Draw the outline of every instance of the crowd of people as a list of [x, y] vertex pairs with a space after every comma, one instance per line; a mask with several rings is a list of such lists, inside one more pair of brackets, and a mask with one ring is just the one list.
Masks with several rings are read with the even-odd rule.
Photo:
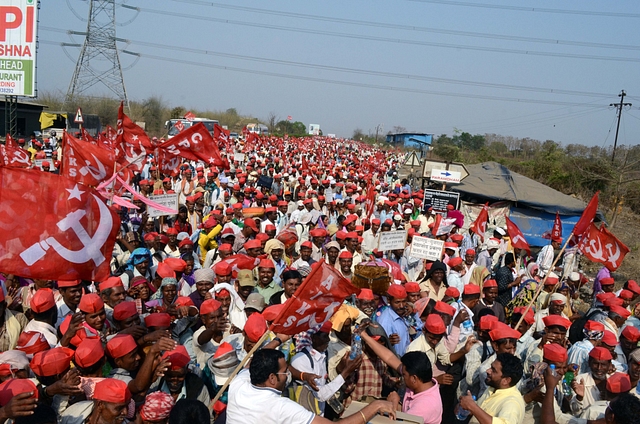
[[[0, 422], [49, 424], [112, 423], [319, 423], [330, 421], [365, 424], [380, 414], [394, 418], [399, 411], [416, 416], [425, 423], [640, 423], [640, 285], [632, 280], [616, 282], [604, 269], [592, 284], [579, 270], [579, 252], [571, 248], [556, 262], [561, 239], [555, 237], [534, 256], [512, 246], [505, 227], [493, 225], [482, 239], [454, 206], [440, 212], [424, 202], [424, 192], [399, 177], [402, 153], [380, 150], [356, 141], [321, 137], [289, 138], [264, 137], [249, 144], [237, 141], [237, 151], [246, 153], [240, 162], [234, 152], [223, 152], [232, 166], [224, 169], [187, 161], [167, 174], [151, 154], [133, 182], [143, 196], [174, 194], [179, 198], [177, 215], [150, 214], [142, 200], [131, 200], [139, 209], [120, 208], [121, 227], [111, 260], [111, 276], [103, 281], [33, 279], [0, 273]], [[367, 267], [385, 270], [385, 289], [361, 288], [356, 296], [348, 297], [330, 319], [294, 336], [270, 332], [269, 328], [319, 261], [335, 268], [344, 278], [355, 283]], [[411, 242], [417, 235], [444, 241], [441, 257], [433, 261], [412, 257]], [[401, 249], [379, 251], [381, 233], [406, 230], [406, 246]], [[357, 402], [367, 405], [352, 414], [344, 412]], [[592, 294], [592, 303], [579, 296], [586, 286]], [[444, 231], [437, 214], [450, 219]], [[46, 158], [60, 158], [53, 148]]]

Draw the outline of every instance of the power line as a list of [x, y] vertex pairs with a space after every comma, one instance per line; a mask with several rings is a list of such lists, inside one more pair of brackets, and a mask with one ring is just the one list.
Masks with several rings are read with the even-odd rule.
[[395, 24], [388, 23], [332, 17], [266, 9], [224, 4], [199, 0], [172, 0], [175, 2], [200, 5], [229, 10], [235, 10], [245, 12], [255, 13], [309, 20], [315, 21], [330, 22], [379, 28], [395, 29], [400, 30], [451, 35], [480, 38], [548, 44], [577, 46], [595, 48], [617, 49], [628, 50], [640, 50], [640, 46], [604, 43], [584, 42], [578, 41], [517, 36], [475, 32], [442, 29], [419, 26]]
[[307, 28], [296, 28], [288, 26], [274, 25], [262, 23], [250, 22], [196, 15], [176, 12], [162, 11], [154, 9], [133, 7], [122, 3], [122, 7], [134, 10], [142, 11], [154, 14], [169, 16], [173, 18], [179, 17], [183, 18], [190, 19], [256, 28], [272, 29], [273, 30], [329, 36], [343, 38], [365, 40], [398, 44], [414, 45], [445, 48], [512, 54], [579, 59], [614, 61], [627, 62], [640, 62], [640, 58], [636, 58], [578, 54], [547, 52], [528, 50], [475, 46], [447, 43], [443, 43], [372, 36], [360, 34], [352, 34], [339, 32], [318, 30]]
[[490, 9], [496, 9], [516, 11], [530, 12], [545, 13], [582, 15], [591, 16], [603, 16], [621, 18], [640, 18], [640, 14], [634, 13], [603, 12], [595, 11], [586, 11], [566, 9], [538, 8], [534, 7], [518, 6], [500, 5], [481, 3], [475, 3], [450, 0], [407, 0], [413, 2], [439, 4]]
[[[584, 107], [604, 108], [604, 105], [595, 105], [582, 103], [553, 101], [494, 96], [465, 93], [458, 93], [389, 86], [382, 85], [335, 80], [322, 78], [285, 74], [276, 72], [262, 71], [221, 65], [207, 64], [197, 61], [192, 61], [147, 54], [135, 53], [123, 50], [123, 53], [136, 55], [145, 58], [187, 65], [245, 73], [312, 82], [325, 83], [346, 86], [385, 90], [399, 92], [405, 92], [417, 94], [421, 94], [489, 100], [523, 103], [541, 104]], [[41, 40], [47, 44], [57, 44], [53, 41]], [[57, 43], [63, 46], [64, 43]]]
[[[420, 75], [368, 70], [362, 69], [309, 63], [283, 60], [253, 56], [248, 56], [214, 51], [182, 46], [174, 46], [137, 40], [126, 40], [128, 43], [148, 47], [158, 48], [191, 53], [236, 59], [266, 63], [324, 70], [365, 75], [396, 78], [406, 80], [416, 80], [461, 85], [505, 89], [523, 91], [538, 92], [548, 94], [559, 94], [579, 96], [608, 98], [612, 95], [608, 93], [586, 92], [580, 91], [505, 84], [482, 82], [434, 77]], [[40, 29], [49, 31], [60, 32], [67, 32], [67, 31], [55, 28], [45, 26], [41, 26]]]

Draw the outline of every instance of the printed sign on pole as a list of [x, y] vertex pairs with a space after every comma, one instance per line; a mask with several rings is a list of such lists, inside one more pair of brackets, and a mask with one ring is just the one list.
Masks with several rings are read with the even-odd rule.
[[78, 108], [74, 118], [74, 123], [76, 123], [80, 124], [84, 123], [83, 117], [82, 113], [81, 108]]
[[425, 212], [432, 205], [434, 212], [446, 212], [449, 204], [453, 205], [454, 209], [458, 209], [459, 203], [460, 193], [438, 190], [426, 189], [424, 193], [424, 206]]
[[404, 249], [406, 246], [407, 230], [398, 230], [396, 231], [381, 232], [380, 235], [378, 249], [380, 251], [384, 251], [400, 249]]
[[461, 173], [459, 172], [441, 169], [437, 169], [433, 168], [431, 172], [431, 177], [429, 178], [433, 181], [437, 181], [445, 183], [460, 183], [461, 179]]
[[163, 195], [159, 195], [149, 196], [149, 199], [161, 205], [174, 209], [174, 212], [164, 212], [154, 208], [150, 207], [147, 208], [148, 217], [152, 218], [161, 216], [165, 216], [174, 215], [178, 213], [178, 194], [165, 194]]
[[440, 260], [443, 251], [444, 241], [420, 236], [413, 236], [410, 253], [411, 257], [429, 260], [433, 261]]
[[0, 39], [4, 48], [1, 61], [0, 84], [2, 94], [6, 96], [16, 96], [35, 97], [36, 71], [36, 39], [38, 20], [37, 16], [38, 10], [38, 0], [4, 0], [0, 9]]

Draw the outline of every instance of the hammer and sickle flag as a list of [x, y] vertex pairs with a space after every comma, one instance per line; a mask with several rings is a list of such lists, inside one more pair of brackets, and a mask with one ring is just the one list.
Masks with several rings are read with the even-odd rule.
[[587, 230], [583, 234], [578, 244], [578, 248], [589, 260], [601, 263], [611, 271], [615, 271], [621, 264], [624, 258], [630, 249], [618, 239], [602, 225], [599, 230], [595, 224], [591, 223]]
[[31, 170], [0, 167], [0, 271], [29, 278], [62, 280], [79, 279], [101, 281], [109, 276], [112, 253], [120, 222], [118, 215], [110, 209], [94, 189], [78, 184], [75, 180], [58, 175]]
[[109, 179], [113, 173], [115, 158], [114, 152], [103, 148], [89, 141], [80, 140], [65, 132], [64, 134], [63, 153], [63, 175], [85, 185], [96, 187], [103, 181]]

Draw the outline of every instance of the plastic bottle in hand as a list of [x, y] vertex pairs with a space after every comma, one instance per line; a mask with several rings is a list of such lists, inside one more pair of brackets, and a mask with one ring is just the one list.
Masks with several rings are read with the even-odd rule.
[[349, 357], [352, 361], [353, 360], [359, 356], [362, 352], [362, 345], [361, 336], [357, 333], [353, 338], [351, 345], [351, 348]]
[[[459, 421], [463, 421], [467, 419], [471, 412], [463, 408], [462, 407], [460, 403], [458, 403], [455, 408], [454, 413], [456, 417]], [[475, 402], [476, 399], [476, 395], [472, 396], [472, 397]]]
[[552, 364], [548, 367], [550, 367], [551, 373], [553, 376], [557, 378], [558, 376], [556, 369], [556, 366], [553, 364]]
[[573, 371], [567, 371], [564, 376], [564, 377], [562, 381], [562, 390], [564, 395], [567, 396], [571, 396], [572, 394], [571, 384], [575, 377]]

